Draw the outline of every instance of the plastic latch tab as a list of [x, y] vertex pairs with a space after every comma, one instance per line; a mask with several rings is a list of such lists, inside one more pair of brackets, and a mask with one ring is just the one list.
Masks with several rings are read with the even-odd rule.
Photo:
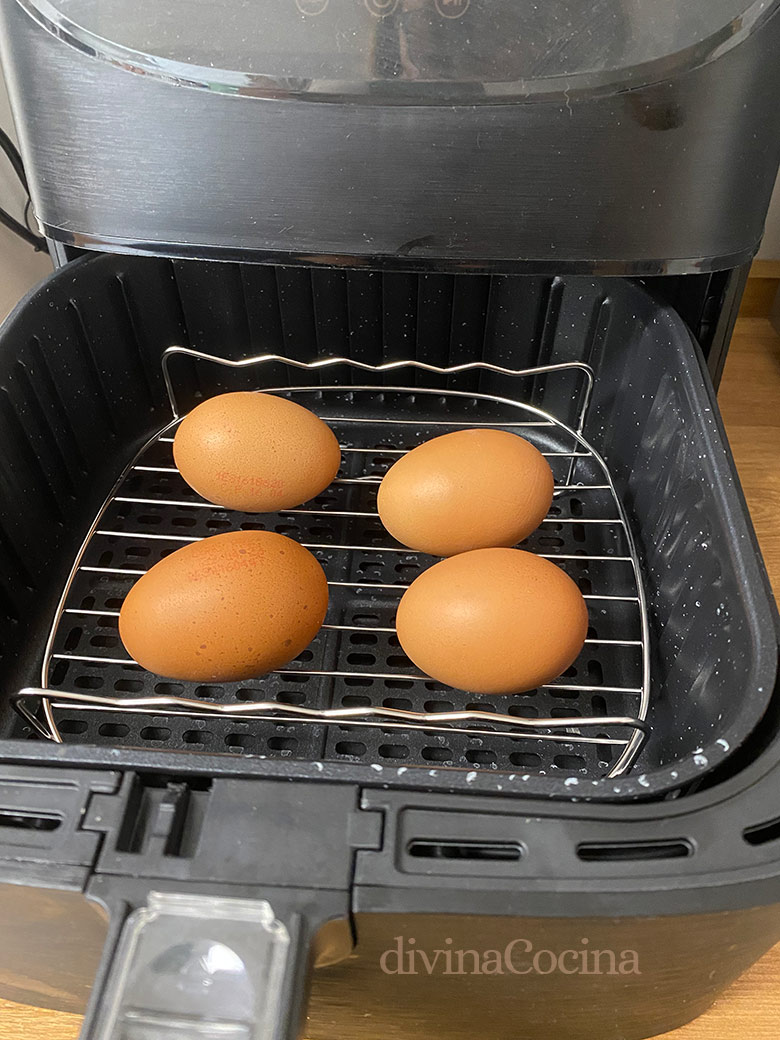
[[275, 1034], [286, 965], [290, 950], [290, 934], [267, 901], [151, 892], [146, 905], [129, 915], [122, 932], [111, 969], [105, 1012], [94, 1040], [265, 1040]]

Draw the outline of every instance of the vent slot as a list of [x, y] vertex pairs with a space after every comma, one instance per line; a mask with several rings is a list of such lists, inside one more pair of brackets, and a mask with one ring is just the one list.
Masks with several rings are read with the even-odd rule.
[[692, 844], [683, 838], [679, 840], [661, 841], [598, 843], [583, 843], [578, 846], [577, 853], [579, 859], [585, 862], [621, 862], [657, 860], [683, 858], [693, 855], [694, 850]]
[[472, 842], [451, 840], [415, 839], [408, 843], [407, 852], [409, 856], [424, 859], [435, 859], [508, 862], [519, 861], [522, 857], [522, 848], [518, 843], [504, 842]]
[[743, 831], [743, 837], [746, 842], [753, 846], [760, 846], [776, 840], [780, 839], [780, 818], [776, 818], [761, 824], [755, 825]]
[[24, 830], [32, 830], [46, 832], [53, 832], [61, 826], [62, 821], [59, 817], [40, 814], [17, 813], [6, 810], [0, 810], [0, 827]]

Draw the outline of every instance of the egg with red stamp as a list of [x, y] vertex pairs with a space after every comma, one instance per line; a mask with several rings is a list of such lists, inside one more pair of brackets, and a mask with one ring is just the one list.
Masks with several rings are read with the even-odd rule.
[[337, 476], [341, 459], [338, 441], [328, 425], [306, 408], [286, 398], [259, 392], [237, 392], [216, 396], [201, 403], [181, 421], [174, 438], [173, 453], [176, 466], [187, 484], [210, 503], [244, 512], [272, 512], [296, 507], [320, 494]]
[[139, 665], [156, 674], [178, 680], [224, 682], [250, 679], [282, 667], [300, 654], [312, 641], [323, 624], [328, 604], [328, 583], [321, 566], [309, 551], [283, 535], [270, 532], [251, 531], [226, 533], [188, 544], [157, 563], [131, 589], [120, 608], [119, 633], [126, 650]]

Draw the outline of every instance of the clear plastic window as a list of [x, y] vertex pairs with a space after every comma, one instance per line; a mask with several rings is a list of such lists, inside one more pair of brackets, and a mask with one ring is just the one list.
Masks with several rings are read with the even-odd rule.
[[218, 90], [264, 93], [284, 92], [339, 95], [362, 94], [381, 99], [409, 95], [422, 102], [447, 97], [470, 99], [528, 95], [544, 89], [568, 89], [664, 75], [673, 67], [695, 65], [734, 42], [780, 3], [772, 0], [444, 0], [184, 0], [19, 0], [32, 14], [63, 36], [103, 57], [150, 72]]

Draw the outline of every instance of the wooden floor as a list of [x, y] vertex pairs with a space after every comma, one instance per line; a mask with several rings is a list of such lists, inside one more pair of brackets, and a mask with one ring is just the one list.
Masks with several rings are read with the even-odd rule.
[[[780, 339], [765, 319], [747, 318], [740, 320], [728, 361], [720, 394], [720, 402], [737, 465], [776, 595], [780, 595]], [[738, 981], [710, 1012], [688, 1026], [665, 1035], [665, 1040], [777, 1040], [780, 1036], [780, 945]], [[76, 1016], [45, 1011], [0, 1001], [0, 1040], [76, 1040], [81, 1020]], [[413, 1008], [399, 1009], [399, 1016], [413, 1014]], [[341, 1032], [333, 1040], [344, 1040]], [[365, 1040], [375, 1040], [367, 1032]]]

